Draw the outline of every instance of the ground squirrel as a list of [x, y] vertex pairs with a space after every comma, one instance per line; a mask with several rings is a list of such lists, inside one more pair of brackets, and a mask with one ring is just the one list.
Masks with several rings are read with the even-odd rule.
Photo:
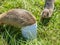
[[55, 0], [45, 0], [44, 10], [42, 12], [41, 17], [44, 18], [50, 18], [53, 12], [54, 8], [54, 4]]

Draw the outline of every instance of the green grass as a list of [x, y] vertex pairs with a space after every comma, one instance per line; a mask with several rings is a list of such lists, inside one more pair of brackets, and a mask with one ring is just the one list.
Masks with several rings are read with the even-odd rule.
[[40, 19], [41, 11], [43, 10], [44, 4], [44, 0], [0, 0], [0, 14], [5, 12], [9, 10], [14, 8], [18, 8], [25, 9], [32, 12], [34, 16], [35, 16], [38, 23], [38, 29], [37, 30], [38, 32], [37, 37], [38, 35], [37, 40], [27, 41], [25, 41], [21, 34], [21, 33], [20, 29], [14, 27], [9, 25], [1, 25], [0, 28], [0, 45], [60, 45], [60, 0], [56, 0], [55, 5], [54, 13], [53, 13], [52, 17], [49, 22], [47, 26], [43, 26], [45, 25], [41, 24]]

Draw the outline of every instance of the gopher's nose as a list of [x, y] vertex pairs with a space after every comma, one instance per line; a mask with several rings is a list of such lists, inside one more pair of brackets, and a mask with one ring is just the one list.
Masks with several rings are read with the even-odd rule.
[[49, 12], [45, 13], [47, 12], [43, 13], [42, 12], [42, 17], [45, 18], [49, 18]]
[[46, 18], [46, 15], [43, 15], [44, 18]]

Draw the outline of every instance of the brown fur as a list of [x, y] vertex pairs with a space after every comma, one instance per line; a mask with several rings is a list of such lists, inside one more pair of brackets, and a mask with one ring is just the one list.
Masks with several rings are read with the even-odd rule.
[[35, 23], [36, 23], [35, 17], [29, 12], [25, 10], [21, 9], [14, 9], [10, 10], [7, 12], [0, 15], [0, 22], [2, 23], [9, 24], [15, 26], [26, 26], [31, 25]]

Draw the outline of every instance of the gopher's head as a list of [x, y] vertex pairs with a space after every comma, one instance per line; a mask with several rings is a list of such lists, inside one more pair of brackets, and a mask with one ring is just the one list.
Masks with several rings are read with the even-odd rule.
[[50, 18], [52, 14], [52, 10], [50, 9], [44, 9], [41, 15], [42, 18]]

